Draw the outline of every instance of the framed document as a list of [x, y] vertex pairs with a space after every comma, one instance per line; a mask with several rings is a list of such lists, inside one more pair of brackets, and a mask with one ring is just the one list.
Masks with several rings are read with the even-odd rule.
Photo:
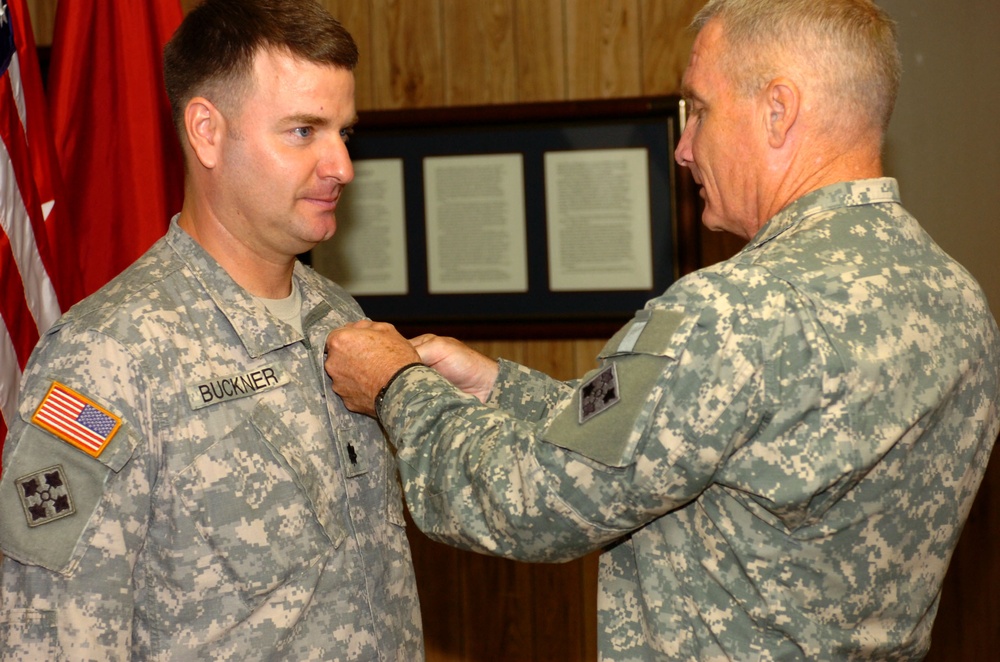
[[338, 233], [306, 257], [316, 270], [341, 284], [358, 299], [370, 318], [394, 323], [409, 333], [428, 331], [471, 337], [600, 337], [617, 327], [688, 269], [678, 250], [694, 233], [695, 188], [679, 174], [672, 155], [684, 115], [679, 97], [671, 97], [363, 112], [348, 147], [355, 165], [356, 180], [347, 186], [337, 211]]

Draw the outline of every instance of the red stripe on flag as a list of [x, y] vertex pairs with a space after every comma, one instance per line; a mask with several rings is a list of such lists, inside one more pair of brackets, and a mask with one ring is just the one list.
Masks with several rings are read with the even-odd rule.
[[[17, 192], [6, 205], [6, 212], [12, 213], [8, 220], [18, 232], [33, 235], [36, 248], [41, 256], [47, 253], [46, 233], [41, 216], [41, 204], [33, 181], [28, 148], [17, 111], [8, 73], [0, 77], [0, 136], [5, 146], [9, 161], [0, 165], [14, 176], [14, 182], [8, 182], [6, 176], [0, 177], [6, 186], [16, 185]], [[26, 296], [28, 286], [24, 283], [15, 261], [13, 241], [5, 232], [0, 250], [0, 271], [3, 275], [3, 285], [0, 294], [0, 315], [4, 319], [18, 355], [19, 365], [22, 369], [39, 337], [38, 325], [48, 326], [35, 318], [27, 303]], [[15, 191], [4, 192], [8, 196]], [[26, 217], [19, 212], [26, 211]]]
[[47, 231], [47, 242], [37, 239], [47, 247], [41, 252], [42, 260], [55, 288], [61, 310], [66, 310], [84, 296], [76, 245], [55, 240], [76, 222], [64, 205], [63, 183], [57, 160], [45, 91], [43, 87], [30, 16], [24, 0], [7, 0], [17, 48], [25, 114], [25, 131], [34, 181], [40, 204], [54, 203], [43, 220]]
[[[61, 308], [57, 297], [66, 305], [79, 299], [78, 270], [61, 257], [57, 262], [50, 250], [49, 239], [51, 228], [47, 227], [41, 204], [51, 204], [49, 219], [63, 215], [59, 180], [30, 19], [24, 0], [7, 0], [0, 4], [17, 52], [0, 79], [0, 134], [4, 149], [0, 161], [0, 192], [3, 198], [0, 237], [0, 322], [5, 326], [0, 332], [0, 350], [4, 358], [0, 366], [0, 420], [0, 448], [10, 421], [18, 415], [16, 391], [21, 371], [39, 337], [58, 316]], [[66, 264], [63, 281], [56, 280], [60, 264]], [[17, 88], [11, 87], [14, 81], [20, 82]]]
[[[21, 276], [14, 263], [10, 243], [7, 236], [4, 234], [0, 236], [0, 320], [5, 326], [14, 346], [17, 357], [18, 371], [23, 370], [32, 350], [39, 338], [39, 333], [24, 296], [24, 287]], [[4, 368], [6, 373], [9, 368]]]

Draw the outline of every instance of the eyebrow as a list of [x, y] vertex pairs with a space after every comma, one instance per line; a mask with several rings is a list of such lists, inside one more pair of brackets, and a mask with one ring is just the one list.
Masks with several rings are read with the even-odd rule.
[[[290, 115], [281, 120], [281, 124], [288, 126], [303, 126], [326, 127], [333, 123], [329, 117], [324, 117], [307, 113]], [[352, 128], [358, 123], [359, 117], [355, 114], [352, 118], [343, 128]]]
[[282, 124], [291, 125], [325, 126], [331, 123], [329, 119], [317, 115], [309, 114], [296, 114], [282, 118]]
[[704, 99], [695, 92], [692, 88], [685, 84], [682, 84], [679, 91], [682, 98], [705, 105]]

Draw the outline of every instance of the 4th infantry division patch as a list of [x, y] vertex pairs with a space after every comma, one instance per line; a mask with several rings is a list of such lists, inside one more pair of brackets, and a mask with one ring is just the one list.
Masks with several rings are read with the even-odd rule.
[[61, 466], [54, 466], [33, 474], [16, 479], [17, 489], [29, 527], [36, 527], [76, 513], [65, 474]]

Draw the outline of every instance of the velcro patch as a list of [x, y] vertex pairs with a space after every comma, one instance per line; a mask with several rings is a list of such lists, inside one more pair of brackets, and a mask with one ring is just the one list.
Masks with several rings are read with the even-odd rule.
[[120, 418], [84, 396], [57, 382], [53, 382], [32, 418], [32, 422], [82, 451], [95, 458], [99, 456], [121, 426]]
[[682, 312], [663, 309], [648, 309], [637, 312], [634, 318], [609, 340], [599, 355], [601, 367], [585, 375], [567, 407], [552, 419], [543, 433], [544, 440], [610, 467], [625, 467], [632, 461], [656, 403], [654, 397], [657, 386], [664, 377], [664, 371], [673, 363], [691, 328]]
[[63, 468], [57, 465], [14, 480], [24, 511], [28, 527], [35, 527], [58, 520], [76, 513], [67, 478]]

